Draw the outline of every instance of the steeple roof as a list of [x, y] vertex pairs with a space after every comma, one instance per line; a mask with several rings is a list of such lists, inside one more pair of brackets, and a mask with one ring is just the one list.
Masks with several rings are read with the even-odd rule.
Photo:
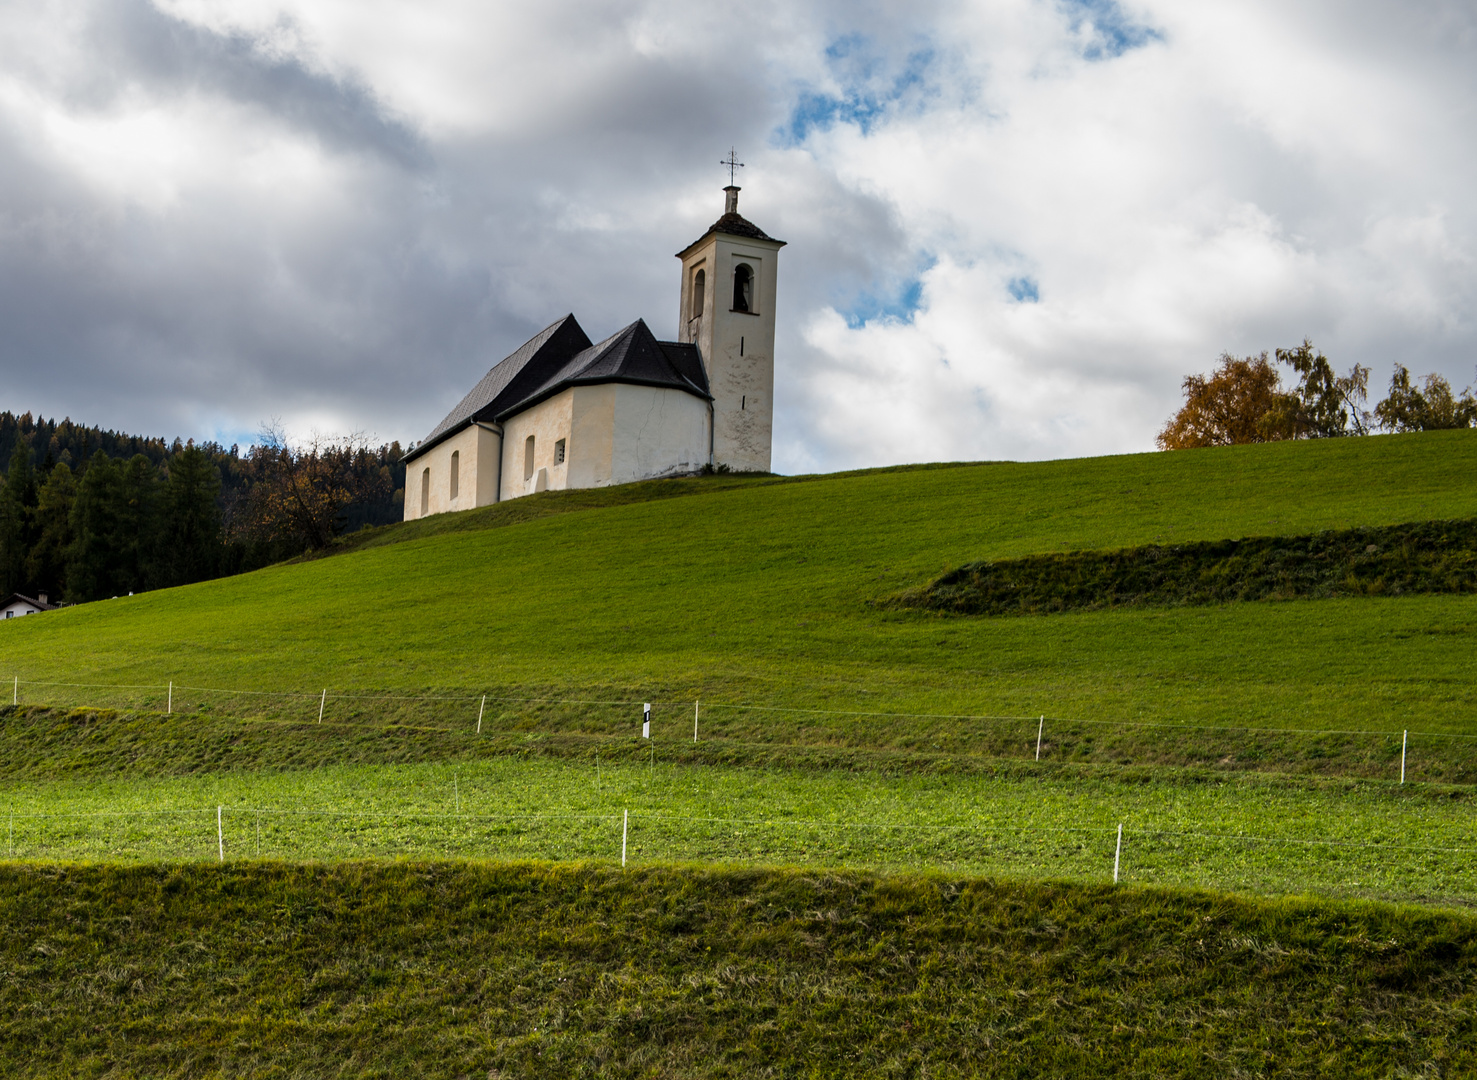
[[704, 242], [714, 233], [764, 241], [782, 246], [786, 243], [771, 237], [756, 225], [739, 214], [737, 210], [738, 194], [741, 189], [732, 184], [724, 189], [726, 196], [726, 212], [695, 241], [677, 255], [683, 257]]

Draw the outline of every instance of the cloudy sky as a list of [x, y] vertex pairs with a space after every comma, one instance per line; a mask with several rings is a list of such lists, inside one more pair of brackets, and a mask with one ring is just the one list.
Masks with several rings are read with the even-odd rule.
[[791, 473], [921, 460], [1058, 457], [1145, 450], [1178, 401], [1182, 376], [1211, 368], [1220, 352], [1253, 353], [1310, 338], [1342, 369], [1363, 362], [1382, 390], [1395, 361], [1469, 385], [1477, 357], [1477, 13], [1470, 0], [974, 0], [743, 0], [501, 0], [5, 0], [0, 5], [0, 408], [63, 415], [132, 432], [243, 441], [274, 416], [293, 430], [362, 430], [404, 443], [423, 436], [493, 362], [569, 310], [596, 340], [640, 316], [661, 336], [676, 336], [678, 252], [722, 212], [720, 156], [738, 147], [745, 216], [790, 244], [781, 257], [775, 467]]

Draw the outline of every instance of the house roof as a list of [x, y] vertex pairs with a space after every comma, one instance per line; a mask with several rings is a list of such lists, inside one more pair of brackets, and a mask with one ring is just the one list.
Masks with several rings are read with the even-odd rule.
[[617, 382], [675, 388], [709, 400], [707, 377], [695, 345], [657, 341], [641, 319], [596, 345], [592, 344], [571, 313], [552, 324], [492, 368], [424, 440], [404, 457], [407, 462], [473, 422], [500, 422], [570, 386]]
[[615, 382], [665, 387], [682, 390], [706, 400], [710, 399], [707, 378], [695, 345], [657, 341], [643, 320], [639, 319], [605, 340], [582, 351], [573, 357], [541, 386], [500, 413], [497, 420], [511, 416], [571, 386]]
[[416, 448], [406, 455], [407, 461], [471, 422], [492, 420], [497, 413], [547, 380], [548, 375], [592, 343], [573, 315], [569, 314], [551, 324], [489, 370], [486, 374]]
[[42, 611], [53, 610], [61, 605], [46, 602], [18, 593], [13, 593], [0, 602], [0, 609], [5, 608], [18, 601], [28, 604]]

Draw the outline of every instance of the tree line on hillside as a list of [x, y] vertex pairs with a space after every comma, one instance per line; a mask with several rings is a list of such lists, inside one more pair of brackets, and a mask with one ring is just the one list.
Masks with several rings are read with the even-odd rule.
[[1266, 352], [1254, 357], [1237, 358], [1227, 352], [1211, 375], [1190, 375], [1182, 382], [1186, 402], [1157, 436], [1157, 445], [1164, 450], [1300, 439], [1367, 435], [1375, 430], [1409, 432], [1477, 426], [1477, 402], [1470, 387], [1457, 396], [1441, 374], [1427, 374], [1417, 387], [1405, 365], [1396, 364], [1387, 397], [1366, 411], [1370, 370], [1356, 363], [1346, 375], [1337, 376], [1329, 360], [1306, 339], [1297, 348], [1275, 349], [1275, 361], [1298, 377], [1295, 385], [1284, 388], [1280, 371]]
[[80, 602], [200, 581], [253, 569], [329, 544], [335, 535], [365, 526], [399, 521], [402, 516], [404, 467], [399, 443], [370, 447], [361, 437], [316, 438], [294, 445], [277, 428], [264, 429], [262, 442], [246, 449], [145, 438], [7, 412], [0, 414], [0, 459], [9, 461], [0, 489], [0, 597], [15, 592]]

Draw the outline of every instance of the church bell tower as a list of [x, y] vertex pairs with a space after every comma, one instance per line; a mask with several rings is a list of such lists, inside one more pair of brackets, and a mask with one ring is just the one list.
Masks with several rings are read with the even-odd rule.
[[[708, 378], [713, 410], [711, 465], [738, 471], [768, 472], [771, 468], [773, 409], [775, 315], [778, 253], [785, 242], [773, 239], [738, 213], [739, 187], [731, 183], [725, 189], [725, 213], [701, 237], [677, 255], [682, 265], [678, 340], [696, 345]], [[732, 159], [724, 164], [737, 167]]]

